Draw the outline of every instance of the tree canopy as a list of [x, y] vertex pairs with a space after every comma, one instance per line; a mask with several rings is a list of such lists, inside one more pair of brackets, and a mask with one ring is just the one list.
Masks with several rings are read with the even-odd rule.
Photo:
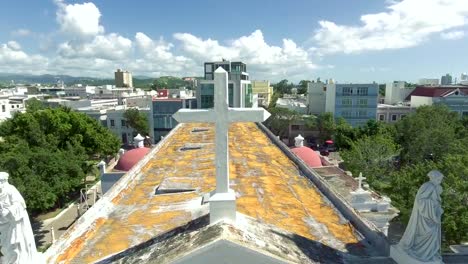
[[46, 109], [35, 109], [31, 108], [25, 113], [18, 113], [12, 118], [0, 124], [0, 135], [3, 139], [0, 143], [0, 169], [7, 171], [10, 175], [10, 182], [17, 187], [24, 197], [29, 211], [37, 213], [42, 212], [54, 207], [62, 205], [82, 187], [84, 177], [93, 170], [97, 162], [91, 160], [97, 156], [102, 157], [115, 154], [120, 146], [120, 140], [106, 128], [102, 126], [95, 120], [84, 114], [72, 111], [66, 108]]
[[149, 128], [147, 115], [141, 112], [136, 108], [130, 108], [125, 111], [124, 116], [128, 125], [133, 128], [136, 132], [142, 135], [148, 135], [149, 131]]
[[[461, 118], [446, 107], [438, 105], [421, 107], [394, 125], [390, 125], [379, 122], [369, 121], [365, 126], [352, 129], [352, 140], [349, 131], [346, 136], [350, 145], [341, 144], [341, 155], [344, 159], [346, 168], [356, 174], [360, 172], [364, 173], [370, 186], [380, 192], [387, 195], [392, 199], [392, 203], [400, 210], [400, 218], [403, 223], [407, 222], [411, 213], [416, 193], [421, 184], [428, 181], [427, 173], [431, 170], [437, 169], [444, 173], [442, 201], [443, 212], [442, 221], [443, 241], [445, 245], [468, 241], [468, 179], [468, 134], [467, 119]], [[334, 137], [339, 137], [341, 133], [338, 129]]]

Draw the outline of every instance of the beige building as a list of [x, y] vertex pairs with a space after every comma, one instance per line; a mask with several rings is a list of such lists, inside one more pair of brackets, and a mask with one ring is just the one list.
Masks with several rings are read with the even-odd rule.
[[273, 87], [271, 86], [269, 81], [252, 81], [252, 93], [258, 95], [258, 105], [260, 106], [264, 106], [268, 107], [269, 104], [273, 93]]
[[131, 72], [125, 71], [120, 70], [122, 69], [117, 69], [117, 71], [115, 73], [115, 86], [118, 87], [133, 87], [132, 75]]

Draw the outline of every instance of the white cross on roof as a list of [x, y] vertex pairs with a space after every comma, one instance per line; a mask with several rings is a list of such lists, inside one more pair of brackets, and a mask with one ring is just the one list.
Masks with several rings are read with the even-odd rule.
[[181, 109], [172, 116], [180, 123], [200, 122], [215, 123], [215, 151], [216, 185], [216, 194], [224, 194], [233, 193], [229, 189], [229, 160], [228, 137], [228, 132], [229, 124], [233, 122], [264, 122], [271, 114], [262, 108], [229, 108], [228, 99], [228, 74], [223, 68], [219, 67], [214, 73], [214, 109], [199, 109], [195, 110], [189, 109]]

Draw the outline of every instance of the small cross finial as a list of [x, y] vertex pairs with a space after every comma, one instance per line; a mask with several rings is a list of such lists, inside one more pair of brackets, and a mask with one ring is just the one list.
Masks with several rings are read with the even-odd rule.
[[363, 190], [362, 187], [362, 180], [364, 180], [367, 178], [362, 176], [362, 172], [361, 171], [358, 177], [357, 176], [358, 182], [358, 190]]

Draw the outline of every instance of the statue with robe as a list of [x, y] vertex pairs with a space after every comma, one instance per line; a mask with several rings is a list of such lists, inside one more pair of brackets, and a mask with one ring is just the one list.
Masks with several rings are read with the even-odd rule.
[[38, 263], [38, 258], [33, 233], [28, 215], [26, 211], [26, 206], [23, 198], [16, 188], [8, 183], [9, 174], [5, 172], [0, 172], [0, 243], [2, 256], [1, 263], [10, 264], [19, 264]]
[[443, 212], [441, 205], [441, 196], [442, 190], [441, 183], [443, 178], [443, 174], [437, 170], [433, 170], [428, 173], [430, 180], [422, 185], [417, 192], [414, 203], [411, 216], [403, 236], [399, 243], [396, 247], [392, 245], [392, 250], [400, 251], [415, 260], [410, 263], [442, 263], [441, 253], [441, 216]]

